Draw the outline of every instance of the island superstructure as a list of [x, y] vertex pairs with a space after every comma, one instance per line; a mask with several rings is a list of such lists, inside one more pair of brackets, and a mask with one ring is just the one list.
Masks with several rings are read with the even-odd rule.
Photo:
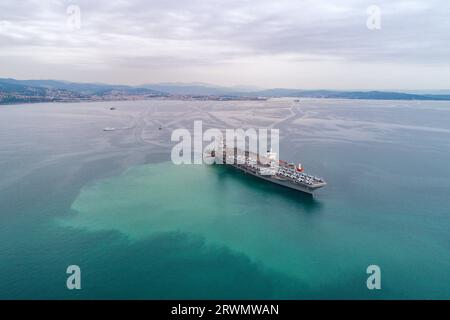
[[305, 173], [301, 164], [289, 163], [285, 161], [277, 159], [277, 154], [270, 150], [264, 155], [254, 153], [247, 151], [243, 151], [235, 147], [230, 148], [223, 144], [218, 152], [214, 151], [210, 151], [210, 156], [215, 158], [215, 163], [220, 163], [231, 166], [237, 169], [254, 176], [279, 185], [307, 193], [312, 195], [315, 190], [323, 187], [327, 184], [324, 179]]

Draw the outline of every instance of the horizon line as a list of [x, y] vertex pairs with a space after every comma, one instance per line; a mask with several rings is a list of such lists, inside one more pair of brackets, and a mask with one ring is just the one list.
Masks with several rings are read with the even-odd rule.
[[356, 88], [341, 89], [327, 88], [322, 87], [305, 89], [306, 88], [292, 87], [285, 87], [279, 86], [267, 88], [268, 87], [262, 87], [255, 85], [245, 85], [241, 84], [227, 85], [221, 85], [204, 82], [184, 82], [180, 81], [166, 82], [152, 82], [137, 84], [114, 83], [102, 82], [74, 81], [70, 80], [46, 78], [24, 78], [0, 77], [0, 80], [30, 81], [48, 81], [63, 82], [71, 84], [87, 84], [98, 85], [117, 86], [138, 87], [156, 85], [172, 85], [201, 86], [210, 88], [227, 89], [251, 87], [255, 87], [255, 90], [248, 90], [248, 92], [271, 90], [288, 90], [311, 91], [335, 91], [339, 92], [344, 91], [371, 92], [381, 91], [386, 92], [407, 93], [425, 91], [448, 91], [450, 94], [450, 88], [445, 89], [429, 88], [413, 88], [405, 89], [383, 88], [360, 89]]

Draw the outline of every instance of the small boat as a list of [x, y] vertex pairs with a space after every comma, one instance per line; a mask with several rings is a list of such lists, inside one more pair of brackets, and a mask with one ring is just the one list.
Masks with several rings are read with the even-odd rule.
[[105, 131], [115, 131], [116, 129], [112, 127], [106, 127], [102, 130]]

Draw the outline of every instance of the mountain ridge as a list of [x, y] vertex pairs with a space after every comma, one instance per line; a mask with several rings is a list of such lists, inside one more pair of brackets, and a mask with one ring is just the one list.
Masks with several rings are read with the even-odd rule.
[[227, 87], [198, 83], [166, 83], [146, 84], [134, 86], [98, 83], [81, 83], [58, 80], [18, 80], [10, 78], [0, 78], [0, 103], [5, 104], [12, 103], [35, 102], [93, 101], [112, 100], [121, 100], [155, 98], [195, 98], [206, 97], [210, 99], [247, 99], [292, 97], [301, 98], [359, 99], [386, 100], [417, 100], [450, 101], [450, 94], [436, 94], [373, 90], [368, 91], [358, 90], [312, 90], [277, 88], [257, 90], [251, 90], [257, 88], [240, 86]]

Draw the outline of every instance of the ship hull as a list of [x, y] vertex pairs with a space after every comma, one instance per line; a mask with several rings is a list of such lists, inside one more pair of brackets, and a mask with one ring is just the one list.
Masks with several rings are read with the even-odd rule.
[[248, 169], [244, 166], [240, 166], [235, 164], [228, 164], [231, 166], [235, 168], [240, 171], [250, 174], [256, 177], [276, 184], [281, 186], [299, 191], [311, 195], [313, 195], [314, 190], [318, 188], [308, 188], [308, 187], [293, 183], [291, 181], [287, 180], [283, 180], [277, 177], [271, 176], [266, 176], [258, 174]]

